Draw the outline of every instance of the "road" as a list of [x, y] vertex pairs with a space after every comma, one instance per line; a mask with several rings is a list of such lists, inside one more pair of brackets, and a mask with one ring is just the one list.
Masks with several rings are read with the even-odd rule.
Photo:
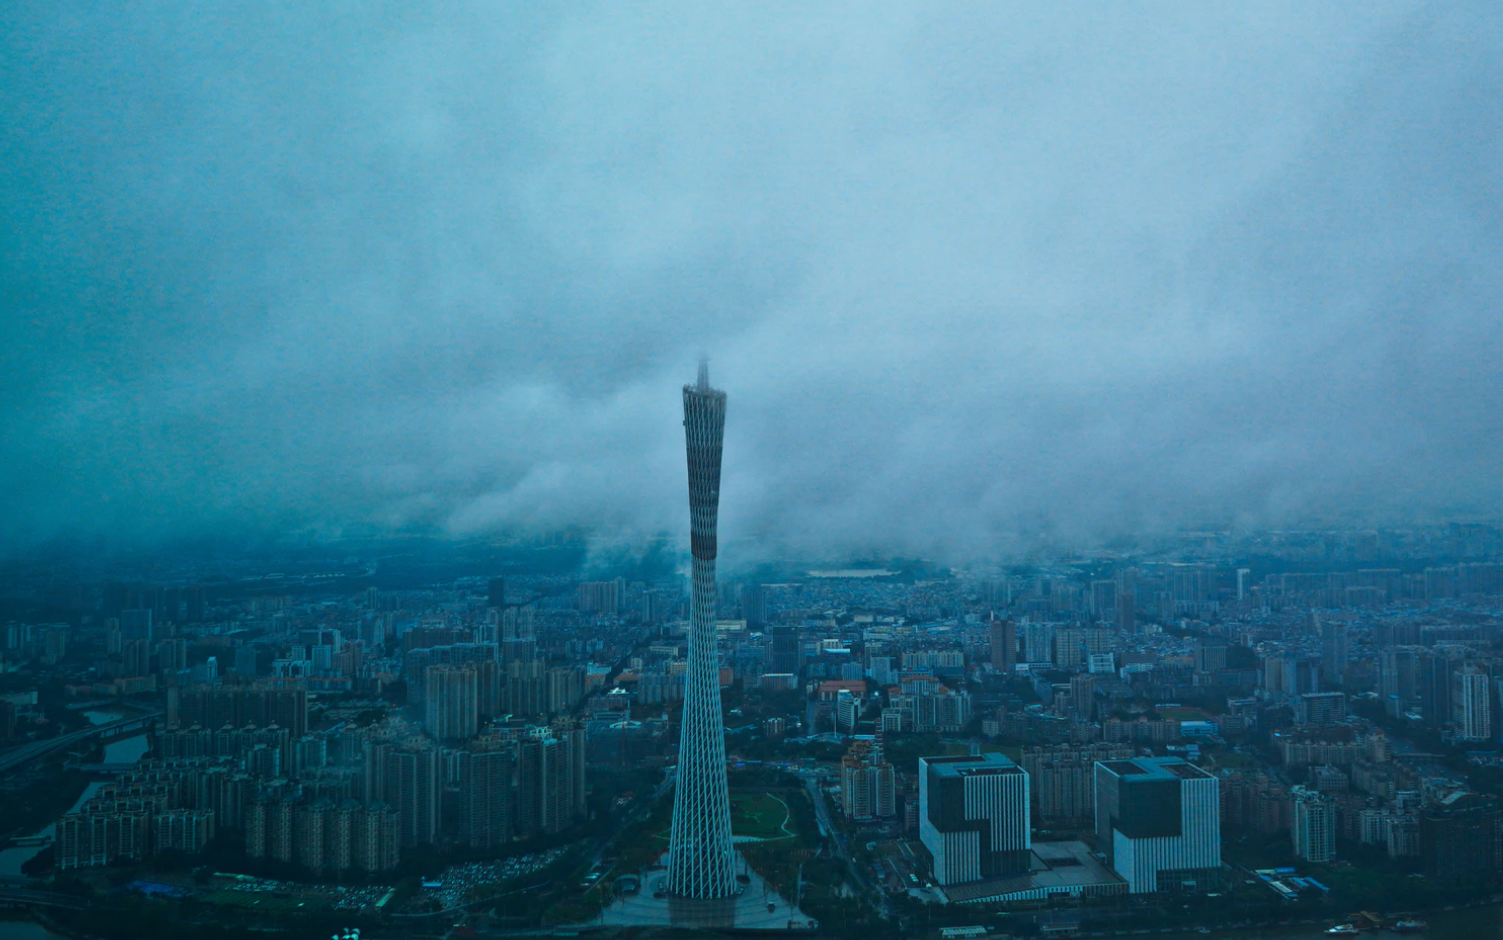
[[0, 905], [15, 905], [49, 907], [63, 907], [79, 909], [89, 906], [89, 902], [85, 899], [74, 896], [21, 888], [0, 887]]
[[829, 813], [828, 804], [816, 773], [803, 773], [805, 784], [815, 808], [816, 818], [822, 834], [828, 834], [837, 855], [845, 864], [848, 870], [848, 877], [867, 902], [884, 918], [891, 916], [886, 894], [879, 886], [872, 883], [868, 874], [852, 856], [849, 846], [840, 829], [836, 827]]

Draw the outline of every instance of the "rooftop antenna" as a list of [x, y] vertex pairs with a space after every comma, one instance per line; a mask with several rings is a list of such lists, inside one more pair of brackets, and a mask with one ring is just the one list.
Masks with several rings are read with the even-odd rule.
[[697, 390], [702, 392], [710, 390], [708, 372], [708, 356], [702, 354], [699, 359], [697, 386]]

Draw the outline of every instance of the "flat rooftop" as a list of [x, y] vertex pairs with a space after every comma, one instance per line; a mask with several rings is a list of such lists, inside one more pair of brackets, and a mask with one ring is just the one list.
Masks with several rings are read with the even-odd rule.
[[985, 753], [987, 754], [921, 758], [925, 765], [940, 776], [970, 776], [977, 775], [1023, 773], [1022, 769], [1005, 755], [998, 753]]
[[1032, 850], [1031, 867], [1028, 872], [1001, 878], [945, 887], [941, 889], [952, 903], [977, 903], [985, 901], [1019, 900], [1051, 894], [1112, 893], [1126, 890], [1126, 882], [1101, 860], [1094, 857], [1085, 843], [1077, 841], [1034, 843]]
[[1212, 776], [1198, 767], [1177, 757], [1165, 757], [1163, 758], [1140, 758], [1125, 760], [1103, 761], [1098, 764], [1118, 777], [1137, 776], [1156, 778], [1195, 779], [1208, 778]]

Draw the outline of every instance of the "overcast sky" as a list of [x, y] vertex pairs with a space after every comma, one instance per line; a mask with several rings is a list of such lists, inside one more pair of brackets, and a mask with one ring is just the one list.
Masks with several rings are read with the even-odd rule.
[[855, 4], [139, 3], [85, 5], [14, 0], [0, 18], [0, 548], [61, 536], [149, 539], [178, 534], [423, 529], [465, 536], [579, 523], [624, 540], [688, 526], [679, 390], [703, 351], [728, 398], [722, 538], [768, 551], [985, 553], [1038, 536], [1089, 540], [1187, 525], [1498, 514], [1503, 412], [1503, 15], [1497, 2], [1172, 4]]

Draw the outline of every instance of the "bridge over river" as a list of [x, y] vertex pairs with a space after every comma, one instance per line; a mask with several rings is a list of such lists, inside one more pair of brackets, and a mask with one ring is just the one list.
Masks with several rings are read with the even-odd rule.
[[58, 750], [79, 744], [95, 737], [107, 742], [145, 733], [163, 713], [158, 710], [150, 710], [55, 737], [27, 743], [0, 753], [0, 773], [4, 773]]

